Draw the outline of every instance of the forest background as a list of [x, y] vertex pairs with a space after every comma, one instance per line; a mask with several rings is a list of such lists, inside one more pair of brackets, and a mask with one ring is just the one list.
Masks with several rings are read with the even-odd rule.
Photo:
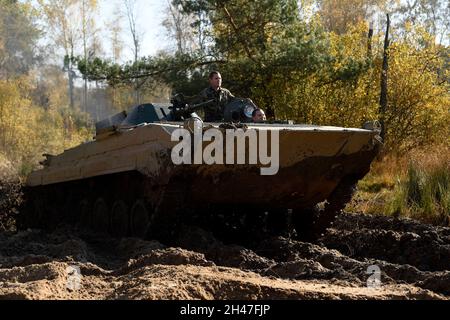
[[359, 183], [359, 191], [346, 209], [355, 212], [413, 217], [431, 223], [449, 225], [450, 211], [450, 0], [181, 0], [158, 0], [165, 9], [161, 24], [165, 34], [165, 45], [150, 54], [144, 50], [143, 26], [156, 16], [143, 16], [136, 0], [116, 0], [112, 14], [102, 13], [102, 0], [0, 0], [0, 169], [10, 168], [23, 179], [34, 169], [38, 168], [43, 154], [56, 154], [93, 138], [95, 121], [144, 102], [168, 102], [174, 93], [196, 94], [207, 85], [207, 75], [212, 70], [220, 70], [224, 80], [223, 85], [237, 96], [249, 97], [272, 118], [293, 120], [297, 123], [359, 127], [366, 121], [377, 119], [383, 123], [384, 148], [368, 176]]

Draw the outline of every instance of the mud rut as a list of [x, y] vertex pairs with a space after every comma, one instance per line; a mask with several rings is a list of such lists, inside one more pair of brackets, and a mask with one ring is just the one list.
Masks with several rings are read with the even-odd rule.
[[[329, 285], [342, 285], [346, 287], [365, 287], [368, 276], [366, 272], [369, 266], [376, 265], [381, 269], [382, 286], [402, 284], [419, 288], [424, 290], [408, 296], [407, 292], [404, 298], [450, 298], [450, 228], [430, 226], [407, 220], [401, 220], [384, 217], [349, 214], [342, 214], [324, 236], [314, 242], [303, 242], [287, 237], [262, 237], [256, 241], [242, 238], [237, 242], [222, 239], [198, 227], [183, 225], [172, 238], [168, 246], [158, 241], [132, 238], [114, 238], [81, 228], [61, 226], [51, 233], [34, 230], [23, 231], [16, 234], [0, 234], [0, 283], [9, 282], [13, 270], [20, 268], [32, 268], [36, 265], [45, 266], [49, 263], [64, 262], [80, 265], [84, 274], [105, 274], [118, 276], [160, 265], [185, 266], [187, 273], [190, 266], [213, 266], [228, 267], [246, 272], [253, 272], [267, 279], [326, 281]], [[212, 298], [300, 298], [289, 291], [282, 293], [275, 289], [263, 295], [237, 295], [234, 288], [228, 294]], [[3, 297], [26, 297], [8, 291]], [[121, 298], [116, 293], [108, 298]], [[40, 276], [27, 274], [32, 279]], [[24, 275], [25, 282], [31, 280]], [[131, 295], [126, 298], [136, 298]]]

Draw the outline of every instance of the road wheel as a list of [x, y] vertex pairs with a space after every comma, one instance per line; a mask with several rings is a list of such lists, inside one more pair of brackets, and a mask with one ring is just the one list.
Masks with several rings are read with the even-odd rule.
[[150, 220], [149, 210], [148, 210], [146, 205], [143, 200], [137, 200], [134, 204], [131, 210], [131, 234], [136, 237], [144, 238], [146, 235], [149, 228]]
[[77, 211], [78, 216], [76, 219], [80, 224], [83, 227], [89, 227], [92, 225], [91, 220], [92, 216], [91, 215], [91, 208], [89, 200], [86, 198], [82, 198], [78, 203], [78, 207], [76, 211]]
[[43, 197], [38, 198], [34, 199], [33, 203], [34, 211], [34, 216], [33, 214], [34, 220], [33, 227], [42, 228], [45, 226], [46, 211], [47, 211]]
[[72, 192], [70, 192], [64, 203], [63, 210], [62, 208], [62, 212], [64, 219], [64, 221], [71, 225], [74, 225], [77, 221], [77, 213], [78, 215], [77, 208], [75, 198]]
[[127, 235], [129, 223], [128, 208], [127, 204], [122, 200], [116, 200], [113, 205], [111, 211], [111, 234], [116, 237], [123, 237]]
[[98, 198], [95, 202], [93, 207], [92, 224], [92, 230], [104, 233], [108, 233], [107, 232], [109, 228], [109, 213], [108, 206], [106, 202], [103, 198]]

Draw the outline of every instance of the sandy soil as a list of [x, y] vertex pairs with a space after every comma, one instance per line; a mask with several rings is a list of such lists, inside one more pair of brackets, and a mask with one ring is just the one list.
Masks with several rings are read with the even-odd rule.
[[[446, 299], [450, 298], [450, 228], [440, 228], [421, 224], [408, 220], [399, 220], [383, 217], [344, 214], [318, 243], [311, 244], [280, 237], [265, 240], [255, 245], [235, 244], [225, 244], [199, 228], [187, 227], [174, 240], [175, 246], [168, 247], [157, 241], [147, 241], [133, 238], [115, 239], [65, 227], [48, 234], [38, 230], [30, 230], [17, 233], [0, 233], [0, 299]], [[380, 285], [367, 286], [368, 277], [377, 277], [379, 273], [367, 274], [368, 267], [379, 271]]]

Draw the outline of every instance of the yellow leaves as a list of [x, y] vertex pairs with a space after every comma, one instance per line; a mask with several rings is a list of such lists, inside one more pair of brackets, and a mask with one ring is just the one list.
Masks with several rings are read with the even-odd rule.
[[[387, 112], [388, 125], [387, 145], [390, 149], [401, 152], [418, 146], [437, 141], [444, 132], [449, 123], [450, 115], [448, 107], [450, 101], [449, 84], [439, 79], [438, 72], [443, 66], [443, 61], [439, 55], [439, 48], [433, 45], [424, 47], [409, 41], [392, 43], [389, 55], [390, 62], [389, 79], [389, 106]], [[422, 33], [414, 35], [410, 34], [408, 37], [422, 38]]]
[[29, 124], [33, 117], [32, 111], [30, 107], [30, 101], [27, 99], [22, 97], [20, 93], [21, 79], [16, 81], [0, 81], [0, 145], [5, 154], [16, 160], [18, 154], [26, 151], [28, 143], [27, 138], [29, 134]]
[[[400, 152], [441, 140], [450, 135], [450, 90], [448, 82], [443, 81], [448, 71], [444, 64], [445, 55], [442, 48], [433, 44], [420, 44], [422, 39], [428, 39], [416, 28], [407, 36], [411, 39], [403, 41], [398, 40], [391, 43], [389, 54], [388, 89], [388, 107], [386, 117], [387, 132], [385, 145], [388, 150]], [[374, 59], [373, 64], [355, 79], [324, 81], [320, 72], [305, 79], [293, 76], [289, 79], [272, 79], [271, 83], [266, 85], [264, 94], [274, 91], [272, 105], [279, 118], [292, 118], [300, 123], [310, 123], [330, 125], [359, 127], [365, 121], [379, 118], [380, 75], [381, 69], [381, 56], [373, 52]], [[338, 70], [352, 59], [364, 58], [367, 54], [367, 42], [364, 24], [359, 24], [349, 29], [347, 33], [339, 35], [332, 32], [329, 37], [333, 54], [336, 58], [331, 64], [332, 70]], [[260, 94], [255, 89], [253, 93]]]
[[21, 172], [21, 167], [29, 169], [36, 166], [41, 159], [42, 153], [58, 153], [85, 140], [91, 136], [89, 132], [85, 129], [80, 129], [73, 127], [71, 133], [65, 125], [65, 120], [61, 113], [62, 111], [61, 107], [45, 109], [39, 106], [34, 105], [29, 97], [32, 87], [31, 78], [25, 77], [10, 81], [0, 80], [0, 152], [4, 154], [15, 164]]

